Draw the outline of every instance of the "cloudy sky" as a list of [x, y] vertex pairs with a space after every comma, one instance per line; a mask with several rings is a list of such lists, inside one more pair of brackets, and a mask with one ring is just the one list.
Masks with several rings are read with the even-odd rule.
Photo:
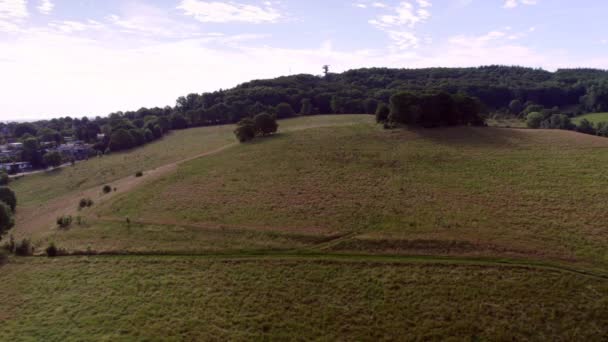
[[322, 65], [329, 64], [335, 72], [361, 67], [381, 66], [392, 67], [471, 66], [491, 64], [522, 65], [552, 70], [562, 67], [585, 67], [608, 68], [608, 30], [604, 24], [608, 0], [349, 0], [213, 1], [189, 0], [0, 0], [0, 120], [103, 115], [120, 110], [135, 110], [141, 107], [173, 105], [177, 96], [231, 87], [252, 79], [300, 73], [320, 74]]

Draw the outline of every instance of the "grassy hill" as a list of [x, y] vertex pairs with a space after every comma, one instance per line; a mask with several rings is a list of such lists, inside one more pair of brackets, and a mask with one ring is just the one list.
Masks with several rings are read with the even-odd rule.
[[[202, 148], [187, 152], [172, 160], [186, 160], [160, 172], [147, 171], [137, 184], [126, 169], [110, 178], [124, 190], [107, 197], [98, 194], [95, 206], [80, 213], [85, 223], [63, 230], [21, 225], [17, 229], [32, 236], [39, 249], [53, 242], [71, 252], [103, 253], [115, 255], [12, 259], [0, 271], [0, 280], [7, 290], [0, 293], [0, 339], [25, 338], [144, 340], [165, 336], [169, 339], [329, 339], [370, 340], [403, 338], [438, 339], [449, 335], [457, 339], [523, 340], [598, 340], [608, 333], [608, 232], [604, 225], [608, 156], [608, 139], [566, 131], [460, 127], [429, 130], [381, 130], [369, 116], [327, 116], [281, 121], [281, 134], [242, 145], [231, 145], [231, 127], [213, 128], [224, 131]], [[69, 170], [19, 180], [16, 189], [27, 189], [44, 177], [73, 177]], [[60, 199], [73, 206], [81, 193], [59, 186]], [[151, 147], [163, 152], [171, 139], [182, 139], [175, 135]], [[207, 139], [187, 130], [189, 146], [201, 146], [190, 139]], [[150, 167], [162, 166], [150, 152]], [[86, 180], [98, 191], [99, 179]], [[36, 201], [26, 199], [26, 207], [36, 208]], [[206, 152], [215, 152], [189, 160]]]
[[594, 124], [596, 124], [600, 122], [608, 122], [608, 113], [591, 113], [573, 118], [572, 122], [578, 125], [583, 119], [587, 119], [589, 121]]

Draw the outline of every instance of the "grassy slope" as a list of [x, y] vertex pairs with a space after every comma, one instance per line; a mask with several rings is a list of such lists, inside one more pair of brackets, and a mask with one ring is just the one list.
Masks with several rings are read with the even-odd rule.
[[[196, 226], [239, 229], [265, 227], [281, 233], [310, 230], [326, 234], [355, 232], [359, 235], [327, 247], [335, 250], [386, 253], [503, 256], [565, 261], [578, 261], [605, 267], [608, 263], [606, 248], [608, 235], [602, 218], [605, 212], [604, 199], [608, 194], [606, 170], [608, 163], [608, 140], [564, 131], [521, 130], [458, 128], [427, 131], [384, 131], [371, 125], [358, 125], [349, 127], [318, 129], [286, 134], [229, 150], [223, 153], [187, 163], [176, 173], [118, 199], [110, 205], [97, 208], [102, 216], [162, 223], [156, 248], [163, 244], [161, 236], [178, 226], [197, 231]], [[94, 224], [91, 228], [59, 233], [54, 239], [71, 247], [113, 248], [106, 242], [114, 237], [126, 249], [147, 249], [139, 242], [148, 224], [127, 231], [121, 224]], [[174, 251], [176, 242], [170, 238], [163, 248]], [[207, 251], [207, 245], [200, 244], [199, 251]], [[101, 231], [106, 240], [99, 239]]]
[[584, 119], [586, 119], [595, 124], [599, 123], [600, 122], [608, 122], [608, 113], [590, 113], [592, 114], [588, 114], [576, 117], [572, 119], [573, 123], [577, 124], [578, 125]]
[[[413, 262], [411, 258], [333, 257], [330, 253], [351, 251], [372, 254], [419, 254], [538, 258], [550, 262], [581, 262], [606, 272], [608, 235], [603, 223], [608, 139], [561, 131], [458, 128], [426, 131], [384, 131], [371, 124], [370, 117], [329, 117], [292, 120], [299, 128], [343, 124], [356, 118], [359, 124], [286, 133], [182, 164], [177, 172], [92, 209], [88, 225], [54, 232], [50, 239], [67, 248], [113, 251], [200, 253], [233, 253], [235, 257], [70, 257], [58, 259], [13, 259], [0, 270], [0, 340], [18, 338], [67, 340], [92, 339], [126, 340], [284, 339], [367, 340], [410, 338], [439, 340], [451, 335], [458, 340], [478, 338], [496, 340], [599, 340], [608, 333], [608, 283], [606, 279], [547, 269], [468, 264], [456, 260], [439, 263]], [[269, 257], [237, 258], [260, 250], [273, 252]], [[124, 217], [148, 222], [125, 224]], [[333, 235], [351, 233], [341, 238], [330, 240]]]
[[409, 339], [440, 340], [449, 336], [457, 340], [481, 339], [500, 340], [598, 340], [608, 335], [608, 285], [606, 281], [564, 273], [520, 268], [414, 264], [253, 259], [220, 260], [199, 258], [96, 257], [98, 258], [29, 259], [19, 260], [3, 267], [0, 282], [12, 291], [0, 291], [0, 327], [0, 340], [110, 340], [114, 341], [141, 340], [259, 340], [263, 339], [382, 340]]
[[[117, 153], [80, 163], [73, 167], [25, 177], [15, 182], [11, 185], [17, 193], [21, 206], [36, 205], [68, 193], [101, 185], [133, 174], [138, 171], [151, 169], [207, 152], [235, 142], [233, 133], [234, 125], [196, 128], [173, 132], [161, 140], [127, 152]], [[357, 115], [346, 115], [342, 116], [321, 116], [305, 117], [280, 121], [282, 131], [287, 131], [313, 127], [345, 124], [353, 122], [371, 122], [371, 116]]]

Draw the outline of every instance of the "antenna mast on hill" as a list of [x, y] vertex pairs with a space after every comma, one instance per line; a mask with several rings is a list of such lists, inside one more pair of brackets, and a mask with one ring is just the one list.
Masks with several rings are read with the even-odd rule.
[[327, 77], [329, 73], [329, 69], [330, 65], [324, 65], [323, 68], [324, 73], [325, 77]]

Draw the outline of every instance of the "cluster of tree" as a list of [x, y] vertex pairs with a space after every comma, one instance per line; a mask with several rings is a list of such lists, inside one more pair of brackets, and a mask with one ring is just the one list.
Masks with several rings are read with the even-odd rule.
[[[9, 188], [6, 184], [8, 184], [8, 180], [4, 186], [0, 186], [0, 240], [4, 234], [14, 226], [14, 214], [16, 209], [17, 203], [17, 199], [14, 191]], [[0, 179], [4, 178], [4, 176], [0, 174]]]
[[278, 124], [276, 120], [276, 117], [267, 113], [260, 113], [252, 119], [249, 118], [243, 119], [239, 122], [237, 127], [234, 132], [235, 135], [240, 142], [245, 142], [249, 141], [253, 139], [259, 135], [266, 136], [277, 132], [278, 128]]
[[[526, 115], [544, 108], [558, 108], [563, 114], [573, 114], [588, 111], [608, 110], [608, 71], [589, 69], [565, 69], [551, 72], [540, 69], [500, 66], [485, 66], [474, 68], [447, 68], [403, 69], [371, 68], [352, 70], [339, 74], [327, 73], [323, 76], [297, 75], [265, 80], [256, 80], [242, 84], [230, 89], [200, 94], [191, 94], [178, 98], [174, 107], [142, 109], [135, 111], [113, 113], [106, 117], [86, 118], [74, 118], [66, 117], [26, 124], [0, 124], [0, 136], [23, 139], [34, 138], [39, 142], [60, 142], [69, 137], [95, 144], [95, 148], [102, 152], [127, 149], [158, 139], [171, 130], [190, 127], [237, 123], [245, 118], [252, 118], [261, 113], [269, 113], [279, 119], [300, 115], [329, 114], [373, 114], [379, 103], [388, 103], [392, 95], [406, 91], [415, 94], [441, 93], [460, 94], [479, 99], [485, 107], [492, 111], [501, 110], [512, 115]], [[43, 164], [41, 157], [30, 156], [36, 163]], [[98, 139], [98, 134], [103, 134], [103, 139]]]
[[379, 104], [376, 113], [376, 118], [378, 122], [394, 124], [401, 124], [422, 126], [428, 128], [442, 126], [469, 125], [483, 125], [484, 121], [481, 116], [482, 106], [478, 100], [461, 94], [451, 95], [444, 92], [433, 94], [418, 95], [408, 92], [401, 92], [394, 95], [390, 98], [390, 108], [383, 103]]
[[540, 128], [545, 129], [558, 129], [571, 130], [577, 128], [571, 121], [570, 117], [564, 114], [547, 112], [532, 112], [527, 115], [526, 120], [527, 127], [536, 129]]

